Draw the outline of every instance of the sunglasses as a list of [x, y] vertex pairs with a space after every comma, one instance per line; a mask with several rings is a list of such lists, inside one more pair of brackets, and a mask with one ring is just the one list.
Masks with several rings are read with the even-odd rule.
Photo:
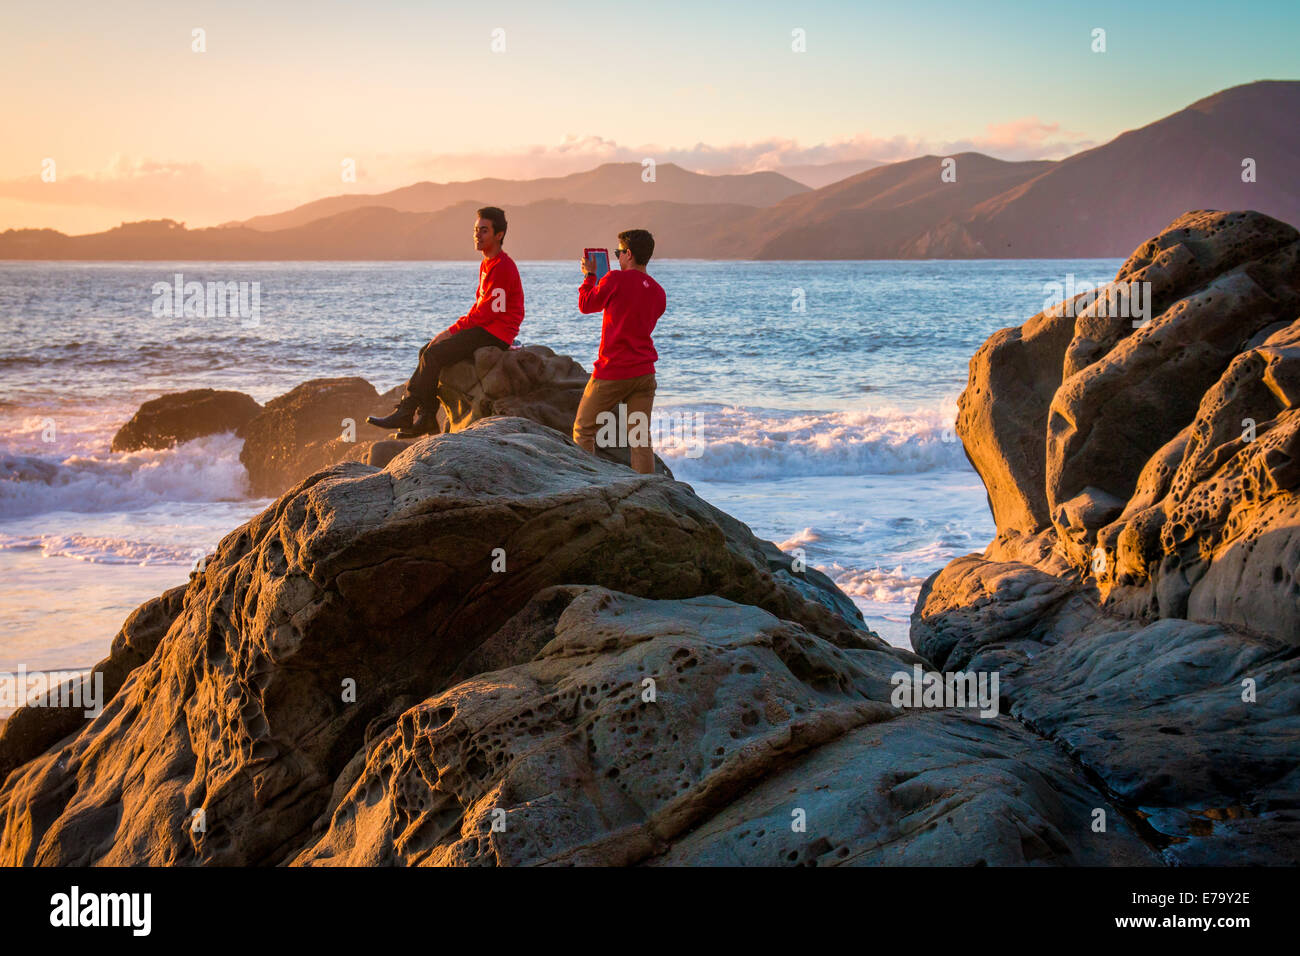
[[625, 253], [629, 253], [631, 251], [626, 248], [615, 248], [615, 255], [616, 257], [620, 256]]

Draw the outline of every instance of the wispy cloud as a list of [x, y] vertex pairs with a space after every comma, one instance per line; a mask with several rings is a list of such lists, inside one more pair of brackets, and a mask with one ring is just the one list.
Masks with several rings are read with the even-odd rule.
[[978, 151], [1006, 160], [1059, 159], [1097, 144], [1078, 133], [1063, 131], [1059, 123], [1047, 123], [1033, 116], [998, 124], [990, 124], [982, 135], [949, 141], [919, 137], [876, 137], [867, 132], [835, 141], [806, 145], [792, 139], [776, 138], [724, 145], [698, 143], [688, 146], [667, 146], [659, 144], [625, 144], [598, 136], [571, 136], [552, 146], [538, 145], [501, 153], [464, 152], [408, 157], [407, 172], [414, 177], [441, 181], [479, 177], [530, 178], [570, 174], [606, 162], [638, 162], [649, 156], [659, 162], [672, 162], [695, 171], [715, 174], [748, 172], [792, 166], [866, 160], [893, 162], [923, 155]]
[[489, 177], [525, 179], [572, 174], [608, 162], [639, 162], [648, 157], [710, 174], [739, 173], [864, 160], [892, 162], [924, 155], [978, 151], [1009, 160], [1060, 158], [1096, 144], [1034, 116], [988, 126], [982, 135], [951, 141], [902, 136], [880, 138], [864, 132], [844, 139], [808, 145], [784, 137], [721, 145], [700, 142], [689, 146], [631, 145], [598, 136], [567, 136], [556, 144], [527, 146], [495, 152], [380, 153], [356, 156], [356, 183], [344, 183], [337, 172], [340, 157], [323, 157], [309, 168], [211, 168], [200, 162], [113, 155], [97, 170], [56, 169], [55, 182], [43, 182], [39, 172], [0, 182], [0, 225], [45, 225], [81, 231], [107, 228], [124, 219], [173, 218], [198, 227], [282, 210], [313, 199], [350, 192], [380, 192], [422, 180], [449, 181]]

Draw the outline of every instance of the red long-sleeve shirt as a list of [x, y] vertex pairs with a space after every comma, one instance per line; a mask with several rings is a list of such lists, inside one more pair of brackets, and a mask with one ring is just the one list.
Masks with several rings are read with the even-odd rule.
[[636, 377], [653, 373], [658, 356], [650, 335], [666, 309], [666, 293], [654, 279], [637, 269], [610, 270], [598, 283], [592, 275], [587, 275], [579, 289], [579, 309], [584, 315], [603, 310], [600, 346], [592, 375], [596, 379], [616, 380]]
[[469, 311], [445, 331], [457, 332], [474, 327], [480, 327], [508, 344], [512, 343], [518, 334], [525, 312], [522, 285], [517, 267], [513, 260], [502, 250], [496, 255], [481, 262], [478, 290], [475, 302]]

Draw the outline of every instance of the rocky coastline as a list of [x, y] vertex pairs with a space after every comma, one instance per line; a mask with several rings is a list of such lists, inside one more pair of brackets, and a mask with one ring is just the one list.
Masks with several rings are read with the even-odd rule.
[[[20, 708], [0, 731], [0, 865], [1295, 865], [1300, 855], [1300, 233], [1258, 212], [1189, 212], [1133, 252], [1114, 282], [1144, 284], [1152, 317], [1140, 326], [1080, 297], [992, 336], [972, 359], [956, 430], [987, 491], [998, 535], [984, 552], [957, 558], [926, 581], [912, 617], [911, 652], [884, 643], [829, 578], [784, 554], [671, 475], [632, 473], [623, 448], [593, 459], [567, 438], [586, 371], [543, 346], [480, 353], [443, 374], [441, 434], [398, 443], [363, 421], [392, 402], [362, 378], [313, 380], [262, 406], [237, 393], [186, 393], [147, 403], [114, 440], [114, 448], [158, 447], [223, 430], [241, 435], [251, 490], [276, 501], [222, 540], [187, 583], [145, 603], [128, 618], [99, 666], [110, 700], [96, 718], [56, 708]], [[900, 688], [917, 673], [938, 675], [937, 688], [982, 674], [996, 690], [994, 713], [937, 696], [900, 704]]]

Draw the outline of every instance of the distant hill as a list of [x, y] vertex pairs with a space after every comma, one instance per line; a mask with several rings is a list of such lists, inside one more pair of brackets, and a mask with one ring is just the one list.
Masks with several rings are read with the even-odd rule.
[[776, 171], [785, 176], [813, 189], [818, 189], [865, 171], [885, 164], [877, 160], [863, 159], [816, 164], [783, 165]]
[[[477, 201], [463, 202], [434, 213], [412, 213], [374, 206], [345, 211], [301, 226], [269, 232], [238, 226], [189, 230], [169, 220], [125, 224], [107, 232], [71, 237], [51, 230], [13, 230], [0, 234], [0, 259], [177, 260], [468, 260], [477, 257], [468, 238]], [[586, 245], [598, 244], [613, 248], [618, 231], [635, 226], [652, 230], [658, 246], [679, 258], [746, 258], [749, 252], [742, 227], [761, 211], [752, 206], [654, 202], [613, 206], [545, 200], [510, 208], [506, 248], [514, 258], [527, 259], [577, 259]]]
[[[875, 168], [815, 191], [787, 199], [771, 209], [754, 231], [755, 257], [767, 259], [824, 259], [925, 258], [934, 255], [932, 244], [937, 225], [963, 220], [980, 204], [1038, 176], [1054, 164], [1050, 161], [1007, 162], [971, 152], [954, 156], [956, 182], [943, 182], [940, 175], [943, 157], [928, 156]], [[940, 255], [961, 257], [980, 254], [976, 243], [949, 236]]]
[[[984, 255], [1006, 257], [1123, 256], [1186, 211], [1196, 209], [1254, 209], [1292, 224], [1300, 223], [1300, 81], [1264, 81], [1227, 89], [1147, 126], [1121, 134], [1108, 143], [1060, 161], [1038, 177], [984, 203], [960, 224]], [[1257, 182], [1242, 183], [1242, 160], [1256, 160]]]
[[641, 163], [609, 163], [587, 171], [566, 176], [525, 180], [485, 179], [447, 183], [422, 182], [380, 194], [340, 195], [310, 202], [285, 212], [255, 217], [236, 224], [264, 232], [294, 227], [343, 212], [375, 205], [403, 212], [436, 212], [461, 202], [507, 207], [518, 206], [549, 199], [561, 199], [576, 203], [619, 205], [655, 201], [685, 203], [712, 203], [769, 206], [795, 194], [810, 191], [808, 187], [775, 171], [732, 175], [710, 175], [695, 173], [669, 162], [656, 165], [654, 182], [644, 182]]
[[[931, 156], [881, 165], [812, 191], [777, 172], [713, 177], [662, 163], [654, 183], [644, 183], [637, 163], [608, 164], [574, 176], [528, 181], [483, 180], [449, 184], [423, 183], [373, 197], [332, 197], [291, 211], [225, 227], [189, 230], [169, 220], [130, 224], [85, 237], [32, 229], [0, 232], [0, 259], [473, 259], [468, 227], [476, 207], [489, 202], [506, 207], [510, 223], [506, 247], [516, 258], [574, 259], [587, 244], [612, 245], [619, 230], [639, 226], [654, 231], [660, 257], [721, 259], [1028, 258], [1123, 256], [1185, 212], [1197, 209], [1253, 209], [1293, 224], [1300, 223], [1300, 81], [1264, 81], [1221, 91], [1169, 116], [1066, 160], [1009, 162], [970, 152], [956, 155], [956, 182], [941, 180], [943, 157]], [[1256, 160], [1257, 182], [1240, 181], [1244, 158]]]

